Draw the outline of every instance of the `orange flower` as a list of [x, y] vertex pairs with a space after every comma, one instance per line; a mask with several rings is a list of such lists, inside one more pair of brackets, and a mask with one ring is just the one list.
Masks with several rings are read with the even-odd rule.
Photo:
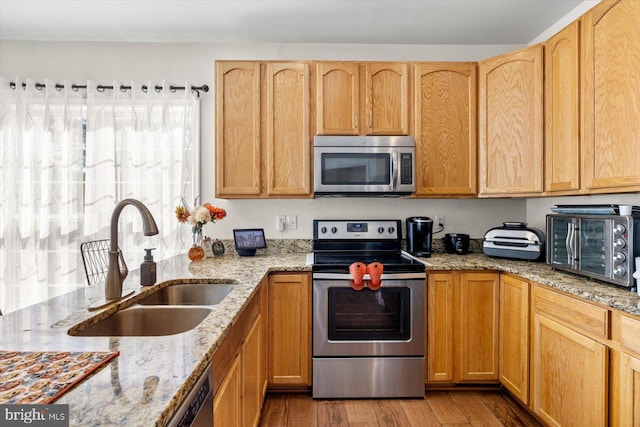
[[206, 204], [202, 205], [208, 209], [213, 220], [214, 221], [223, 219], [227, 214], [225, 210], [224, 209], [213, 206], [209, 203], [204, 203]]
[[188, 210], [183, 206], [177, 206], [175, 210], [175, 215], [179, 222], [184, 223], [186, 222], [190, 214]]

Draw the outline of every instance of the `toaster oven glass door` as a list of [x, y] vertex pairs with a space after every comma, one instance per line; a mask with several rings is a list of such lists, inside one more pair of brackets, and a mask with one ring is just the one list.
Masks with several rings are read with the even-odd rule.
[[548, 237], [550, 241], [550, 264], [575, 268], [577, 261], [577, 256], [575, 242], [575, 230], [577, 225], [574, 219], [570, 218], [563, 218], [553, 217], [548, 232]]
[[579, 260], [580, 270], [609, 278], [608, 264], [607, 260], [611, 259], [611, 243], [610, 238], [612, 234], [607, 231], [611, 225], [610, 221], [605, 219], [587, 219], [581, 218], [579, 228], [579, 252], [578, 256]]

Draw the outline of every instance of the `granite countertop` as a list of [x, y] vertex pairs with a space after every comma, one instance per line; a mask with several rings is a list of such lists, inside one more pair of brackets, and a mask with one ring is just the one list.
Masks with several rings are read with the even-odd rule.
[[[0, 317], [0, 342], [3, 350], [18, 351], [119, 351], [120, 355], [94, 375], [83, 381], [55, 402], [70, 405], [70, 426], [124, 425], [165, 425], [211, 359], [212, 355], [237, 319], [262, 279], [270, 272], [310, 271], [304, 252], [259, 254], [254, 257], [240, 257], [233, 253], [192, 263], [183, 255], [159, 262], [157, 271], [158, 285], [141, 289], [137, 271], [132, 271], [124, 284], [123, 294], [134, 291], [134, 295], [102, 310], [90, 312], [88, 308], [104, 304], [104, 288], [102, 284], [83, 288], [30, 307]], [[93, 322], [133, 303], [156, 288], [189, 281], [230, 281], [238, 285], [199, 326], [190, 331], [176, 335], [147, 337], [73, 337], [66, 332], [74, 326]], [[489, 270], [513, 273], [525, 278], [606, 306], [618, 309], [634, 315], [640, 315], [640, 296], [627, 290], [551, 269], [543, 263], [495, 259], [476, 253], [465, 255], [436, 254], [428, 258], [419, 258], [431, 270]]]

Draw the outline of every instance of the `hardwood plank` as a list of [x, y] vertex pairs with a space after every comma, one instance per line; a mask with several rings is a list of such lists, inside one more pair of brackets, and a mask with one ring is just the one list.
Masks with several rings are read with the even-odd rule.
[[399, 401], [406, 416], [412, 426], [433, 427], [440, 426], [433, 411], [432, 410], [425, 400], [413, 399], [409, 400], [401, 400]]
[[386, 427], [412, 427], [404, 412], [404, 411], [398, 400], [392, 399], [377, 399], [379, 400], [374, 400], [373, 405], [380, 424]]
[[317, 425], [317, 406], [314, 401], [307, 396], [293, 394], [288, 396], [287, 414], [286, 421], [288, 426], [296, 427], [298, 426], [313, 427]]
[[452, 399], [449, 393], [429, 393], [427, 396], [427, 402], [435, 415], [439, 423], [446, 424], [461, 424], [468, 423], [468, 420], [460, 410]]
[[484, 404], [477, 395], [470, 392], [466, 392], [462, 393], [452, 393], [451, 396], [453, 400], [458, 406], [458, 407], [465, 415], [468, 418], [472, 425], [500, 427], [503, 425]]
[[378, 418], [375, 413], [372, 400], [356, 399], [345, 401], [345, 407], [347, 415], [347, 420], [350, 426], [362, 423], [366, 424], [369, 423], [376, 423], [373, 425], [378, 425]]
[[345, 405], [345, 401], [337, 400], [317, 400], [317, 423], [318, 427], [333, 426], [346, 426], [348, 422], [347, 414]]
[[286, 425], [286, 405], [287, 395], [281, 394], [268, 394], [265, 400], [259, 424], [260, 427], [281, 427]]
[[491, 392], [476, 392], [479, 398], [489, 410], [493, 412], [496, 417], [506, 427], [541, 426], [542, 424], [535, 419], [529, 412], [521, 408], [517, 402], [506, 394]]

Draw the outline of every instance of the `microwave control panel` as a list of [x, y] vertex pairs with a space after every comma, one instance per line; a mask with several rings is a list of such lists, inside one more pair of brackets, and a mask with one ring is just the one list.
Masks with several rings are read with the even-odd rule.
[[412, 153], [401, 153], [401, 163], [400, 168], [401, 172], [400, 181], [402, 185], [413, 185], [413, 175], [412, 164], [413, 166], [412, 157]]

